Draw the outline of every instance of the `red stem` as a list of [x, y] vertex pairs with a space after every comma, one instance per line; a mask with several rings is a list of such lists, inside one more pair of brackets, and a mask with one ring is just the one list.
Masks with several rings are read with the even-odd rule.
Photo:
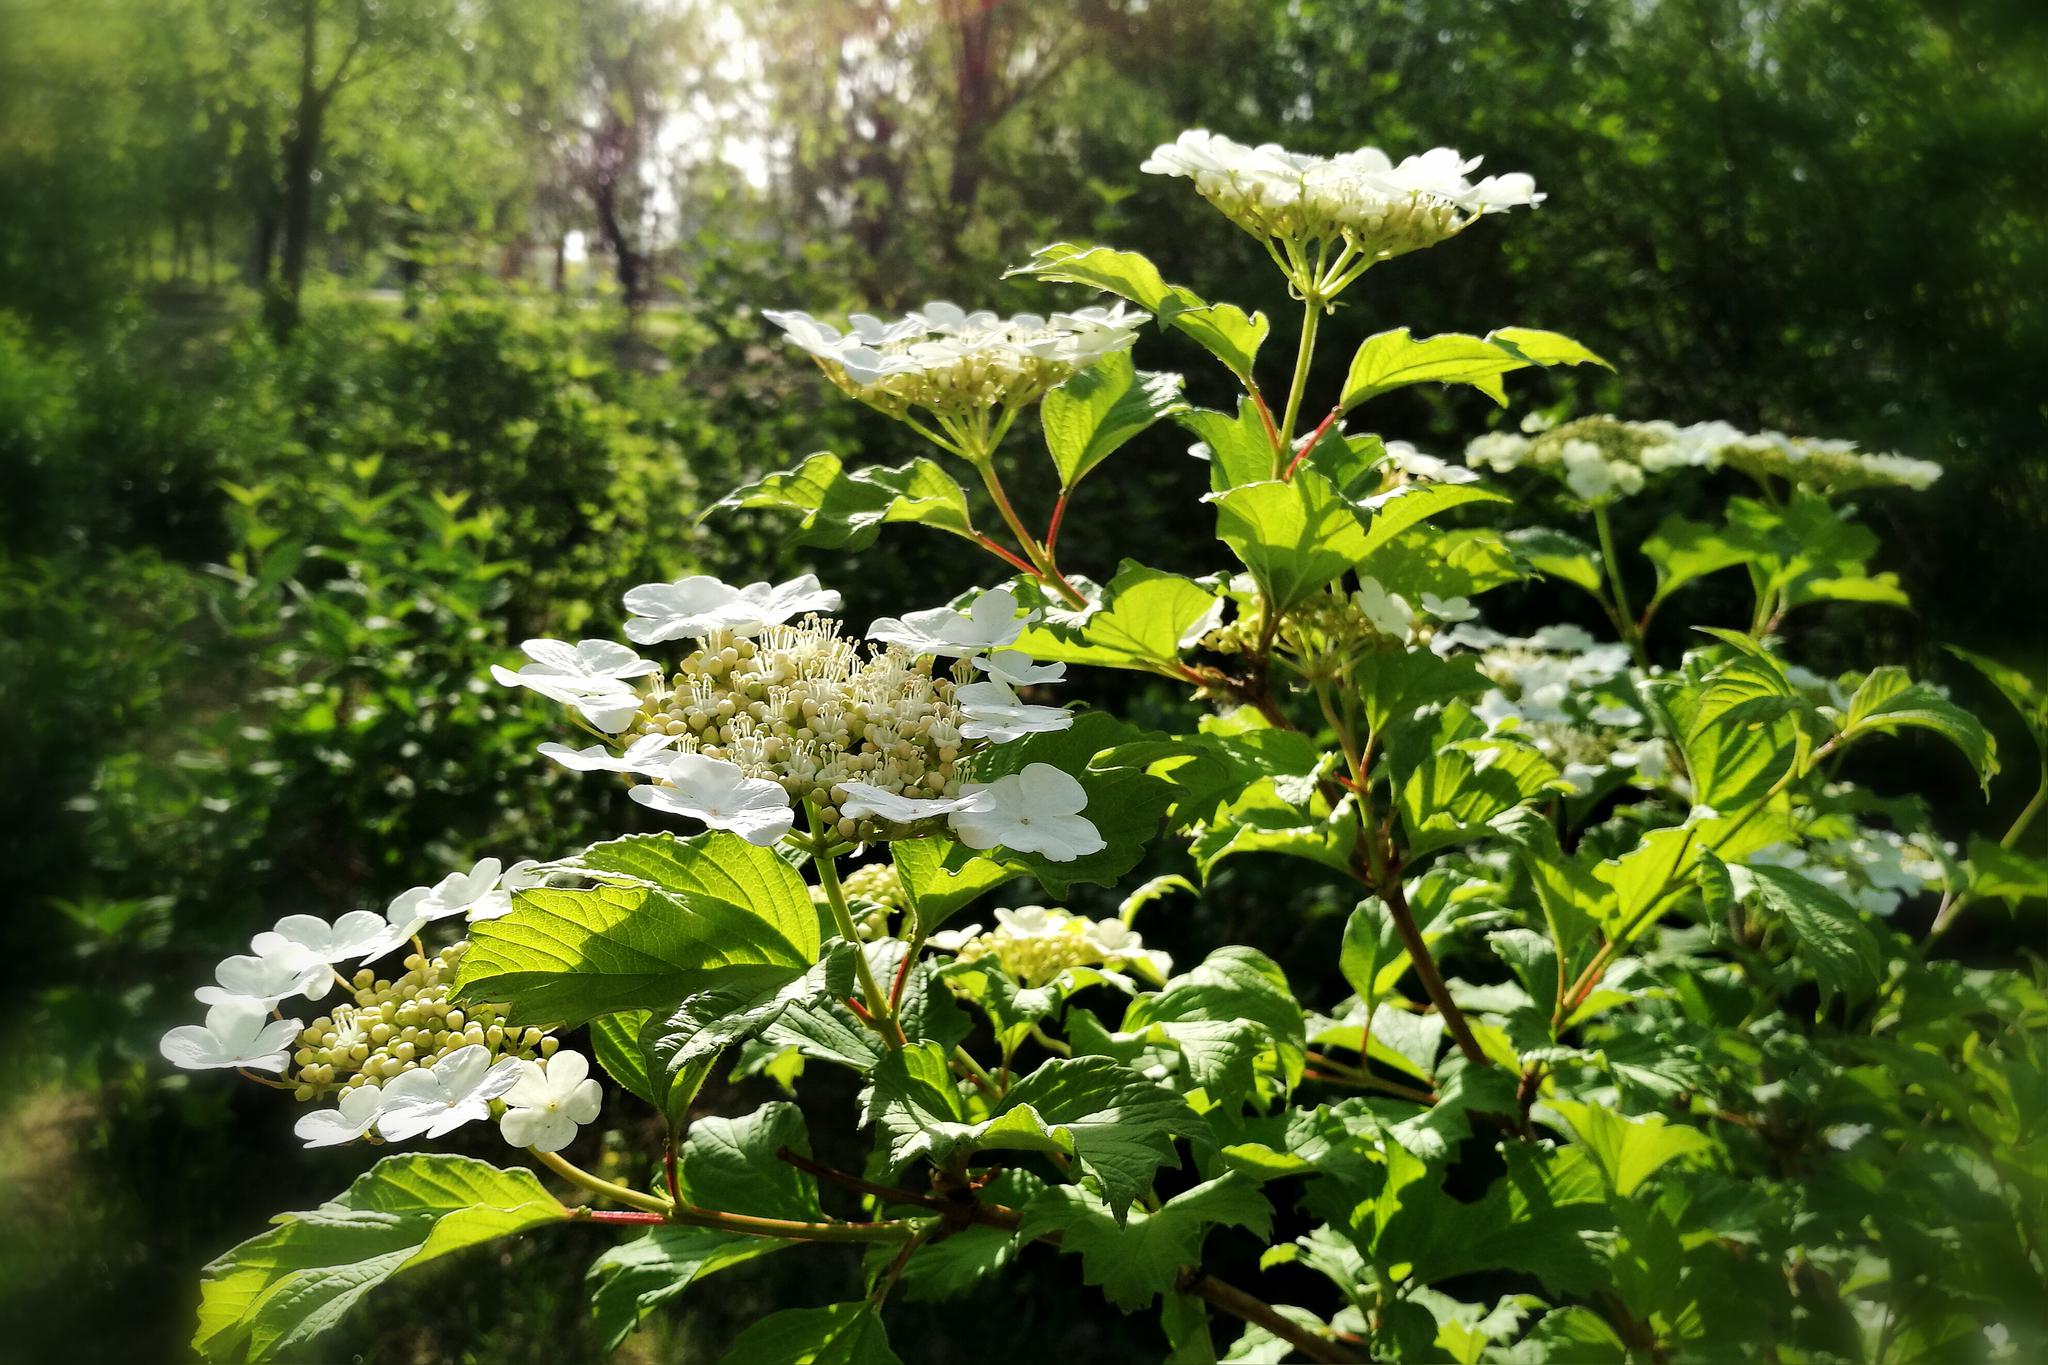
[[1249, 385], [1249, 392], [1264, 426], [1270, 443], [1278, 450], [1283, 445], [1269, 408], [1260, 391], [1256, 385]]
[[899, 1010], [907, 980], [907, 976], [912, 964], [913, 952], [916, 945], [906, 945], [907, 950], [898, 968], [889, 993], [890, 1010], [893, 1014]]
[[574, 1216], [579, 1219], [607, 1223], [641, 1225], [661, 1225], [669, 1221], [664, 1215], [653, 1212], [601, 1210], [587, 1209], [578, 1209]]
[[874, 1026], [874, 1017], [861, 1003], [855, 996], [846, 996], [844, 1001], [865, 1025]]
[[1048, 559], [1052, 556], [1069, 500], [1070, 490], [1063, 490], [1057, 500], [1052, 514], [1044, 544]]
[[1297, 470], [1317, 446], [1324, 435], [1341, 414], [1341, 409], [1333, 408], [1323, 421], [1311, 434], [1309, 438], [1287, 467], [1282, 476], [1282, 481], [1290, 481]]
[[982, 547], [1001, 558], [1019, 570], [1034, 577], [1043, 577], [1036, 567], [1003, 546], [984, 533], [977, 532], [975, 538]]

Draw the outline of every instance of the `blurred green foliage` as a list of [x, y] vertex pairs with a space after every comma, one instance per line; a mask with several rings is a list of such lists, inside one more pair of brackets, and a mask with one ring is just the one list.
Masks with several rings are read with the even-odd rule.
[[[175, 990], [280, 913], [370, 906], [474, 853], [567, 844], [623, 819], [538, 778], [534, 725], [485, 678], [526, 634], [599, 632], [620, 587], [698, 566], [747, 579], [793, 566], [775, 518], [697, 516], [729, 487], [818, 450], [880, 449], [879, 419], [830, 401], [808, 366], [770, 341], [759, 307], [896, 308], [944, 292], [969, 305], [1047, 308], [1082, 296], [997, 276], [1058, 238], [1143, 248], [1174, 277], [1241, 278], [1233, 230], [1167, 183], [1126, 189], [1144, 152], [1190, 125], [1314, 151], [1451, 144], [1533, 174], [1552, 200], [1482, 247], [1460, 242], [1373, 277], [1350, 306], [1434, 332], [1505, 318], [1568, 331], [1617, 362], [1618, 381], [1561, 380], [1556, 406], [1843, 436], [1944, 461], [1950, 472], [1928, 496], [1871, 510], [1933, 632], [1897, 614], [1886, 642], [1844, 634], [1822, 652], [1854, 664], [1877, 645], [1926, 660], [1936, 635], [2037, 665], [2048, 631], [2033, 596], [2048, 563], [2048, 402], [2037, 377], [2048, 321], [2048, 27], [2035, 0], [1042, 0], [851, 0], [466, 6], [321, 0], [0, 0], [0, 715], [0, 819], [14, 892], [0, 1019], [32, 1084], [1, 1121], [0, 1331], [27, 1356], [80, 1348], [63, 1318], [109, 1324], [84, 1357], [167, 1358], [185, 1338], [192, 1268], [262, 1211], [325, 1197], [342, 1166], [298, 1162], [279, 1131], [159, 1076], [150, 1040], [191, 1009]], [[1062, 534], [1169, 568], [1199, 568], [1179, 525], [1150, 511], [1194, 498], [1203, 472], [1158, 432], [1123, 452]], [[428, 1281], [370, 1358], [577, 1359], [581, 1291], [504, 1296], [528, 1317], [458, 1324]], [[839, 585], [853, 619], [942, 600], [981, 570], [882, 545]], [[1385, 403], [1384, 430], [1429, 445], [1489, 420], [1475, 397], [1413, 392]], [[1294, 306], [1260, 275], [1232, 292], [1290, 339]], [[1271, 908], [1227, 881], [1209, 908], [1240, 938]], [[294, 191], [304, 193], [303, 278], [289, 275]], [[1088, 1327], [1034, 1349], [1107, 1350]], [[1959, 793], [1950, 770], [1915, 789]]]

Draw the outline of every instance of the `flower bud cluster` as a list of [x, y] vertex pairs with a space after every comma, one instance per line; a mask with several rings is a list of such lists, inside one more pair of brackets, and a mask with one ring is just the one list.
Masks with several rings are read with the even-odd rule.
[[1924, 491], [1942, 474], [1939, 464], [1894, 454], [1859, 452], [1852, 442], [1788, 436], [1780, 432], [1746, 433], [1724, 422], [1706, 422], [1683, 427], [1664, 421], [1630, 422], [1607, 416], [1592, 416], [1529, 434], [1494, 432], [1475, 438], [1465, 452], [1469, 464], [1504, 472], [1525, 466], [1544, 470], [1563, 480], [1574, 495], [1589, 505], [1640, 493], [1648, 476], [1677, 469], [1733, 467], [1754, 477], [1774, 476], [1829, 494], [1878, 487], [1901, 487]]
[[1006, 319], [986, 311], [968, 313], [949, 303], [935, 302], [890, 324], [858, 313], [845, 333], [802, 312], [769, 312], [763, 315], [783, 328], [791, 341], [811, 354], [831, 381], [849, 395], [898, 418], [919, 407], [941, 418], [969, 418], [992, 409], [1024, 407], [1110, 353], [1128, 349], [1148, 314], [1127, 312], [1122, 305], [1041, 316], [1023, 313]]
[[508, 1056], [528, 1059], [551, 1056], [558, 1042], [537, 1028], [507, 1025], [504, 1006], [485, 1004], [463, 1007], [451, 1002], [452, 985], [465, 944], [457, 942], [429, 959], [413, 952], [404, 959], [405, 972], [394, 979], [384, 979], [365, 966], [350, 979], [352, 1003], [339, 1004], [307, 1026], [297, 1037], [289, 1076], [297, 1099], [307, 1102], [366, 1084], [383, 1085], [402, 1073], [430, 1065], [462, 1047], [480, 1044], [495, 1058]]
[[[863, 941], [875, 941], [888, 935], [891, 913], [907, 910], [909, 902], [900, 875], [892, 864], [886, 863], [869, 863], [854, 870], [843, 877], [842, 888], [855, 917], [855, 923]], [[822, 887], [812, 887], [812, 900], [822, 907], [829, 904]]]
[[736, 764], [747, 776], [778, 782], [797, 806], [811, 800], [844, 839], [864, 837], [863, 822], [841, 816], [839, 784], [856, 781], [916, 800], [955, 798], [969, 775], [965, 759], [985, 745], [962, 737], [963, 715], [953, 693], [974, 675], [965, 663], [935, 677], [931, 658], [916, 658], [900, 646], [863, 646], [841, 637], [837, 620], [811, 615], [794, 624], [768, 626], [752, 639], [712, 630], [672, 676], [645, 684], [642, 705], [630, 728], [633, 735], [668, 735], [676, 752], [698, 754]]
[[1078, 967], [1135, 968], [1162, 981], [1171, 964], [1165, 953], [1144, 948], [1141, 936], [1119, 920], [1093, 920], [1060, 908], [1026, 906], [995, 911], [997, 926], [984, 932], [978, 924], [933, 935], [930, 944], [967, 963], [990, 957], [1013, 979], [1027, 986], [1044, 985], [1065, 970]]

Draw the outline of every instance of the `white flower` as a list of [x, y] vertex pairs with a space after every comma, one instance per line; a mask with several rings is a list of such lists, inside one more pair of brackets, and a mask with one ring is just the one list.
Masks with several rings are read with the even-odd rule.
[[1575, 439], [1564, 441], [1559, 456], [1564, 468], [1566, 484], [1575, 496], [1587, 503], [1603, 501], [1616, 487], [1615, 466], [1611, 466], [1598, 446], [1589, 441]]
[[494, 664], [492, 676], [503, 685], [527, 687], [554, 701], [577, 708], [589, 721], [611, 734], [625, 728], [639, 708], [640, 698], [628, 680], [659, 672], [659, 665], [612, 641], [588, 638], [572, 646], [560, 640], [538, 639], [525, 641], [521, 648], [534, 661], [515, 672]]
[[999, 744], [1030, 734], [1063, 730], [1073, 725], [1073, 714], [1061, 707], [1049, 707], [1023, 703], [1006, 683], [992, 680], [956, 688], [954, 699], [965, 719], [959, 728], [962, 736], [969, 739], [986, 739]]
[[[194, 994], [201, 1003], [213, 1005], [240, 999], [269, 1008], [286, 998], [303, 995], [316, 1000], [324, 996], [334, 981], [334, 972], [327, 961], [304, 945], [273, 931], [259, 934], [251, 941], [252, 953], [225, 958], [216, 967], [217, 986], [200, 987]], [[371, 951], [381, 951], [383, 944], [372, 945]]]
[[909, 797], [859, 781], [850, 781], [839, 785], [845, 796], [838, 806], [843, 816], [857, 819], [866, 816], [897, 824], [908, 824], [927, 819], [987, 808], [990, 803], [986, 793], [974, 793], [952, 798], [921, 799]]
[[887, 406], [894, 401], [939, 409], [1025, 403], [1109, 353], [1129, 349], [1148, 314], [1127, 312], [1121, 303], [1109, 308], [1093, 307], [1049, 315], [1019, 314], [1006, 319], [984, 309], [970, 313], [948, 302], [937, 301], [888, 324], [865, 314], [851, 315], [846, 333], [803, 312], [766, 310], [762, 316], [782, 328], [791, 341], [813, 356], [837, 383], [864, 400]]
[[517, 862], [503, 872], [492, 890], [469, 904], [465, 916], [470, 923], [501, 918], [513, 909], [512, 897], [515, 892], [543, 885], [549, 873], [535, 860], [528, 859]]
[[544, 1062], [523, 1061], [515, 1083], [502, 1095], [507, 1108], [500, 1120], [500, 1133], [514, 1146], [545, 1152], [557, 1152], [572, 1142], [578, 1126], [593, 1121], [599, 1113], [602, 1095], [600, 1083], [589, 1077], [588, 1061], [578, 1052], [562, 1049]]
[[631, 798], [651, 808], [700, 820], [708, 826], [733, 832], [756, 846], [770, 847], [791, 830], [795, 821], [788, 794], [778, 782], [749, 776], [735, 763], [698, 754], [675, 754], [660, 775], [667, 785], [642, 785], [630, 789]]
[[258, 935], [251, 945], [260, 953], [268, 942], [280, 939], [298, 946], [323, 963], [332, 964], [360, 959], [376, 951], [384, 935], [385, 920], [373, 911], [359, 910], [346, 913], [332, 924], [312, 915], [290, 915], [279, 920], [270, 935]]
[[519, 1079], [523, 1063], [519, 1058], [505, 1057], [493, 1064], [489, 1049], [474, 1043], [454, 1051], [428, 1067], [415, 1067], [384, 1084], [375, 1125], [380, 1136], [389, 1141], [401, 1141], [420, 1136], [437, 1138], [467, 1122], [489, 1117], [489, 1102], [504, 1095]]
[[664, 752], [676, 743], [677, 737], [665, 734], [650, 734], [639, 737], [621, 754], [615, 754], [604, 745], [591, 745], [577, 750], [560, 743], [544, 743], [538, 746], [538, 752], [567, 768], [577, 772], [603, 771], [632, 774], [653, 772], [665, 766], [667, 757]]
[[238, 1067], [275, 1072], [286, 1070], [291, 1045], [304, 1026], [299, 1019], [269, 1020], [267, 1008], [253, 999], [230, 998], [218, 1001], [208, 1010], [205, 1025], [184, 1025], [169, 1031], [160, 1042], [160, 1053], [181, 1069], [214, 1069]]
[[628, 638], [643, 645], [683, 638], [701, 638], [721, 629], [742, 637], [756, 636], [767, 626], [779, 625], [804, 614], [830, 612], [840, 607], [840, 593], [822, 588], [815, 574], [805, 574], [781, 584], [759, 581], [736, 588], [706, 574], [691, 576], [668, 583], [643, 584], [627, 591], [622, 601], [632, 615], [625, 627]]
[[989, 656], [973, 658], [973, 665], [993, 678], [1014, 687], [1057, 682], [1064, 680], [1066, 665], [1062, 663], [1037, 664], [1027, 655], [1015, 649], [999, 649]]
[[1101, 954], [1105, 964], [1112, 967], [1141, 964], [1162, 981], [1171, 971], [1171, 956], [1162, 950], [1145, 948], [1140, 934], [1120, 919], [1085, 920], [1084, 936], [1092, 947]]
[[901, 646], [914, 655], [966, 657], [1005, 649], [1019, 638], [1026, 624], [1037, 617], [1036, 611], [1018, 618], [1016, 596], [1006, 587], [980, 593], [966, 615], [945, 606], [911, 613], [903, 618], [881, 618], [872, 623], [867, 638]]
[[377, 1084], [366, 1084], [343, 1090], [336, 1109], [312, 1111], [299, 1118], [294, 1127], [295, 1135], [303, 1139], [307, 1148], [340, 1145], [364, 1136], [377, 1121], [381, 1111], [381, 1090]]
[[1365, 577], [1360, 580], [1360, 588], [1354, 595], [1354, 601], [1378, 633], [1398, 639], [1406, 639], [1414, 624], [1413, 612], [1406, 600], [1398, 595], [1388, 593], [1375, 578]]
[[1066, 862], [1099, 851], [1106, 846], [1095, 826], [1079, 813], [1087, 806], [1087, 790], [1072, 776], [1045, 763], [1033, 763], [990, 784], [969, 783], [962, 794], [986, 793], [989, 803], [985, 808], [957, 813], [948, 822], [963, 844], [976, 850], [1004, 846], [1016, 851], [1038, 853], [1055, 862]]
[[497, 887], [504, 866], [499, 859], [487, 857], [478, 861], [468, 873], [450, 873], [432, 887], [413, 887], [392, 900], [386, 910], [388, 944], [392, 945], [414, 936], [428, 923], [457, 915], [466, 915], [490, 897]]
[[1464, 596], [1454, 596], [1447, 599], [1426, 591], [1420, 594], [1421, 605], [1425, 613], [1439, 621], [1455, 623], [1477, 619], [1478, 612]]
[[1412, 443], [1399, 440], [1389, 440], [1384, 443], [1388, 461], [1394, 468], [1414, 479], [1443, 483], [1460, 484], [1476, 482], [1479, 477], [1471, 468], [1420, 452]]

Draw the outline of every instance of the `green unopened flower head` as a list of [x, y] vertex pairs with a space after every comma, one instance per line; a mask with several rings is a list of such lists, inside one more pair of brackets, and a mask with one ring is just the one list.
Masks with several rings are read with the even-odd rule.
[[544, 1058], [555, 1050], [556, 1041], [537, 1028], [508, 1025], [502, 1004], [457, 1005], [451, 1001], [452, 985], [466, 943], [456, 943], [427, 959], [414, 952], [404, 959], [405, 972], [394, 979], [379, 978], [371, 968], [360, 969], [350, 981], [351, 999], [311, 1022], [299, 1035], [291, 1059], [296, 1098], [309, 1101], [366, 1084], [382, 1085], [406, 1071], [429, 1065], [465, 1046], [482, 1046], [494, 1057]]

